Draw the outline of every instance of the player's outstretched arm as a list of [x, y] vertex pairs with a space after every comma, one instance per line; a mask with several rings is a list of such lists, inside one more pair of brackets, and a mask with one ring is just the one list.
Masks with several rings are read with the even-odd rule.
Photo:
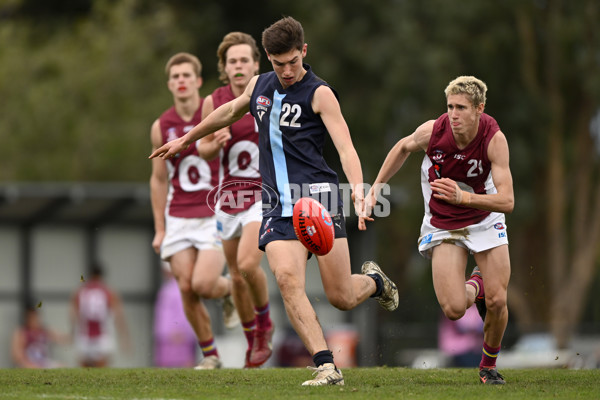
[[207, 135], [220, 129], [228, 126], [240, 119], [249, 111], [250, 98], [258, 76], [254, 76], [250, 82], [242, 95], [231, 101], [222, 105], [211, 113], [200, 123], [183, 136], [178, 139], [169, 142], [154, 151], [148, 158], [160, 157], [164, 159], [170, 158], [188, 148], [190, 144]]
[[365, 200], [365, 215], [370, 216], [373, 208], [377, 202], [377, 199], [383, 187], [400, 169], [410, 154], [419, 151], [426, 151], [432, 133], [434, 121], [430, 120], [421, 125], [411, 134], [399, 140], [389, 152], [385, 159], [373, 184]]
[[347, 179], [352, 188], [352, 196], [354, 203], [355, 211], [359, 218], [358, 223], [359, 230], [365, 230], [366, 226], [363, 213], [364, 191], [363, 177], [360, 160], [351, 139], [349, 129], [341, 111], [340, 105], [332, 90], [326, 86], [320, 86], [315, 92], [312, 103], [314, 112], [320, 115], [331, 137], [340, 157], [341, 164]]
[[[230, 128], [226, 127], [221, 129], [202, 138], [196, 142], [197, 151], [202, 158], [208, 161], [211, 161], [219, 156], [220, 151], [231, 137]], [[202, 108], [202, 120], [209, 116], [208, 115], [214, 111], [214, 104], [212, 95], [208, 95], [204, 100]]]

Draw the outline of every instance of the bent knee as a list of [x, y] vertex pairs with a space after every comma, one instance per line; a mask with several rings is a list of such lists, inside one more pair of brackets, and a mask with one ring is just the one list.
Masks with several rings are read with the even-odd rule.
[[455, 305], [454, 306], [450, 305], [445, 305], [447, 306], [442, 306], [442, 310], [447, 318], [453, 321], [455, 321], [463, 317], [464, 315], [466, 310], [464, 306], [460, 307]]
[[234, 287], [239, 287], [245, 285], [245, 279], [243, 275], [238, 271], [236, 271], [230, 270], [230, 278], [232, 283]]
[[346, 311], [350, 310], [354, 308], [356, 304], [356, 302], [349, 298], [343, 296], [337, 295], [333, 295], [335, 296], [328, 296], [328, 299], [331, 305], [338, 309], [342, 311]]
[[203, 281], [198, 281], [200, 282], [192, 282], [192, 291], [198, 296], [202, 298], [211, 298], [213, 290], [214, 290], [214, 285], [208, 283]]
[[280, 274], [276, 276], [276, 281], [279, 288], [281, 294], [284, 299], [288, 297], [293, 297], [300, 293], [305, 293], [305, 287], [296, 279], [292, 275], [286, 274]]
[[256, 264], [253, 262], [244, 261], [246, 262], [242, 262], [238, 263], [239, 272], [242, 277], [246, 278], [249, 276], [255, 275], [257, 273], [257, 269], [261, 268], [260, 264]]
[[187, 296], [191, 296], [195, 294], [191, 284], [192, 283], [186, 280], [178, 280], [178, 285], [181, 295], [185, 297]]
[[506, 296], [499, 296], [487, 297], [486, 295], [486, 305], [487, 311], [493, 314], [498, 314], [502, 312], [507, 309], [507, 305]]

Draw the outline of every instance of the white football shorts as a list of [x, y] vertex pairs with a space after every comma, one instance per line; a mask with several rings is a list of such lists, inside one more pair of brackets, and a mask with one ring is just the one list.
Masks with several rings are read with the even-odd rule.
[[493, 212], [482, 221], [456, 230], [445, 230], [436, 228], [431, 225], [429, 221], [424, 219], [421, 229], [421, 235], [418, 241], [418, 248], [421, 255], [426, 258], [432, 258], [432, 249], [443, 242], [455, 244], [468, 250], [471, 254], [480, 252], [506, 244], [508, 244], [507, 229], [505, 222], [505, 214]]
[[116, 346], [112, 334], [103, 334], [103, 335], [93, 338], [88, 337], [80, 334], [76, 339], [76, 349], [79, 359], [89, 361], [98, 361], [113, 355]]
[[217, 229], [221, 239], [224, 240], [229, 240], [241, 236], [243, 227], [251, 222], [262, 222], [262, 202], [258, 201], [248, 208], [248, 209], [235, 214], [229, 214], [222, 212], [217, 212]]
[[214, 216], [203, 218], [185, 218], [175, 217], [166, 215], [166, 232], [165, 237], [161, 245], [161, 258], [166, 261], [174, 254], [187, 248], [194, 247], [200, 250], [209, 249], [222, 250], [221, 242], [218, 235], [216, 217]]

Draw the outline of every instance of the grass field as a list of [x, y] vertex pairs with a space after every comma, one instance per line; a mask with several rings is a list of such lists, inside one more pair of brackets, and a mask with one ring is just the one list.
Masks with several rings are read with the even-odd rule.
[[322, 400], [327, 399], [442, 399], [484, 399], [600, 399], [600, 370], [535, 369], [502, 371], [508, 384], [492, 386], [479, 384], [476, 369], [444, 369], [422, 370], [403, 368], [384, 368], [356, 368], [343, 370], [346, 386], [314, 387], [301, 387], [301, 383], [311, 377], [311, 371], [304, 369], [277, 368], [253, 370], [227, 369], [212, 371], [197, 371], [186, 369], [67, 369], [45, 370], [0, 369], [0, 399], [71, 399], [94, 400], [131, 399], [146, 400], [215, 399], [262, 399], [267, 400], [311, 398]]

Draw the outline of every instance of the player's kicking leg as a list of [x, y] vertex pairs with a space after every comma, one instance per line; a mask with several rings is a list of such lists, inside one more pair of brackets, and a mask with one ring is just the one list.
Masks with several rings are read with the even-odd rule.
[[[331, 252], [324, 256], [318, 256], [319, 266], [324, 289], [330, 303], [340, 310], [350, 310], [370, 297], [374, 297], [386, 309], [392, 311], [398, 307], [398, 294], [396, 286], [383, 272], [377, 264], [371, 261], [365, 262], [362, 268], [362, 274], [351, 274], [348, 244], [346, 238], [337, 238]], [[332, 353], [328, 350], [321, 350], [313, 354], [313, 361], [317, 367], [313, 368], [315, 377], [303, 383], [304, 386], [344, 385], [344, 379], [341, 371], [334, 365]]]
[[376, 298], [380, 305], [385, 309], [389, 311], [393, 311], [398, 307], [399, 301], [399, 297], [396, 285], [390, 280], [376, 263], [372, 261], [366, 261], [362, 266], [362, 273], [374, 279], [378, 288], [372, 297]]

